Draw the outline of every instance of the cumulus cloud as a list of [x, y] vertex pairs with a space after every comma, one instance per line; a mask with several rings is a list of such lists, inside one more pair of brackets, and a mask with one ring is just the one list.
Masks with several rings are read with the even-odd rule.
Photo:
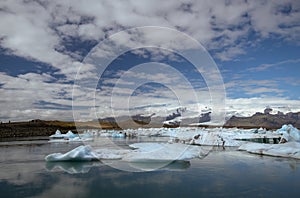
[[272, 113], [276, 113], [279, 111], [285, 113], [293, 111], [294, 112], [298, 112], [300, 111], [299, 104], [300, 106], [300, 101], [298, 100], [292, 100], [288, 98], [280, 97], [272, 97], [269, 96], [265, 97], [261, 97], [243, 98], [229, 99], [229, 97], [226, 101], [227, 105], [226, 107], [227, 117], [229, 117], [233, 115], [244, 116], [250, 116], [257, 112], [263, 112], [263, 111], [266, 107], [270, 107], [274, 110], [273, 111]]
[[[257, 36], [257, 42], [269, 38], [278, 38], [299, 45], [300, 25], [300, 2], [291, 0], [285, 1], [221, 1], [217, 0], [209, 1], [186, 0], [176, 1], [138, 1], [132, 0], [124, 1], [72, 0], [60, 1], [56, 0], [30, 1], [6, 0], [0, 2], [0, 45], [9, 55], [18, 56], [23, 58], [48, 64], [57, 69], [56, 74], [62, 75], [61, 79], [55, 79], [52, 74], [41, 74], [29, 73], [13, 77], [1, 72], [0, 84], [2, 117], [17, 117], [27, 120], [30, 110], [32, 115], [44, 115], [48, 116], [59, 115], [63, 118], [70, 118], [70, 112], [57, 109], [37, 109], [35, 105], [42, 101], [52, 104], [71, 106], [72, 82], [76, 77], [84, 79], [96, 79], [95, 68], [92, 64], [83, 64], [78, 61], [85, 57], [79, 51], [84, 48], [82, 43], [88, 41], [98, 42], [124, 29], [140, 26], [160, 26], [172, 28], [183, 32], [201, 42], [206, 48], [212, 52], [214, 57], [222, 61], [230, 61], [242, 54], [246, 54], [248, 48], [256, 43], [248, 43], [248, 36]], [[74, 93], [79, 101], [78, 106], [87, 106], [83, 96], [88, 96], [89, 100], [94, 98], [89, 89]], [[176, 60], [172, 53], [166, 54], [157, 51], [152, 53], [152, 60], [160, 60], [167, 55], [169, 59]], [[283, 92], [272, 86], [266, 86], [252, 91], [252, 93]], [[128, 38], [119, 42], [124, 42], [131, 46], [135, 46], [139, 43], [143, 43], [142, 37], [131, 39], [133, 35], [128, 35]], [[144, 39], [151, 40], [164, 40], [173, 36], [158, 34]], [[275, 66], [277, 64], [266, 64], [253, 69], [258, 71]], [[171, 44], [184, 48], [188, 46], [176, 42]], [[145, 55], [142, 51], [136, 50], [136, 54]], [[101, 55], [106, 56], [110, 49], [108, 49]], [[79, 67], [81, 72], [77, 74]], [[249, 87], [244, 84], [243, 88]], [[232, 86], [237, 84], [231, 82]], [[105, 101], [105, 97], [100, 100]], [[73, 46], [76, 41], [77, 45]]]
[[72, 60], [62, 52], [59, 52], [55, 49], [60, 45], [65, 45], [63, 40], [67, 37], [78, 37], [84, 40], [89, 39], [101, 40], [106, 35], [111, 35], [122, 29], [148, 25], [168, 27], [181, 30], [202, 42], [209, 48], [220, 49], [224, 47], [228, 48], [226, 54], [219, 54], [219, 58], [223, 60], [231, 59], [244, 52], [245, 44], [238, 45], [237, 41], [249, 35], [249, 30], [253, 30], [263, 37], [267, 37], [276, 34], [288, 40], [299, 41], [299, 12], [300, 6], [297, 1], [257, 1], [253, 2], [237, 1], [156, 1], [121, 1], [117, 2], [105, 1], [85, 1], [78, 0], [74, 1], [43, 1], [40, 3], [33, 1], [2, 1], [1, 6], [1, 46], [11, 50], [14, 54], [29, 58], [35, 59], [52, 64], [62, 70], [61, 62], [72, 62]]

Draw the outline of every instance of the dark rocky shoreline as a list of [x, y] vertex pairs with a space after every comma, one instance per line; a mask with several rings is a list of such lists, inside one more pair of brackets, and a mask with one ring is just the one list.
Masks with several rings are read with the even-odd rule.
[[2, 123], [0, 126], [0, 138], [7, 138], [22, 137], [43, 136], [48, 136], [52, 134], [54, 134], [57, 129], [61, 130], [62, 132], [66, 132], [69, 130], [76, 132], [76, 127], [74, 126], [66, 126], [63, 122], [56, 124], [52, 124], [51, 122], [43, 121], [32, 121], [28, 122], [20, 122], [6, 123]]

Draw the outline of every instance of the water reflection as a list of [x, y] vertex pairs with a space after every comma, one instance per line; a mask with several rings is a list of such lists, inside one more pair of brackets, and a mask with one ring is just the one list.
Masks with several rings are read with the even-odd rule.
[[162, 167], [157, 170], [177, 171], [181, 171], [185, 170], [190, 167], [190, 162], [188, 161], [173, 161], [173, 162], [166, 165], [166, 163], [162, 161], [160, 166], [160, 162], [128, 162], [113, 160], [106, 160], [104, 165], [102, 162], [46, 162], [46, 170], [52, 172], [63, 171], [70, 174], [87, 173], [89, 172], [91, 168], [113, 164], [113, 167], [119, 167], [120, 170], [128, 170], [132, 169], [134, 173], [135, 172], [137, 172], [133, 170], [146, 171], [151, 171], [157, 168], [158, 167]]

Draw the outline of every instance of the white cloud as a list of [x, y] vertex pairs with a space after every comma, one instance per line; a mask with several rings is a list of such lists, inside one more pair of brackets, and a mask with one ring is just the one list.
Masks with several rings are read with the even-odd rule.
[[[1, 83], [3, 83], [1, 90], [0, 88], [1, 99], [0, 108], [2, 109], [1, 112], [0, 117], [5, 118], [7, 120], [11, 118], [15, 120], [27, 120], [36, 118], [35, 116], [42, 118], [48, 119], [52, 119], [58, 116], [63, 119], [72, 120], [72, 110], [70, 106], [71, 104], [67, 98], [71, 97], [72, 89], [72, 85], [58, 83], [48, 82], [46, 81], [53, 80], [53, 78], [47, 74], [28, 73], [24, 75], [20, 75], [16, 77], [12, 77], [7, 75], [3, 73], [0, 73]], [[43, 107], [39, 107], [39, 102], [53, 103], [57, 109], [48, 109]], [[61, 106], [65, 107], [66, 105], [67, 109], [63, 110], [58, 109]]]
[[[89, 1], [77, 0], [57, 1], [59, 0], [37, 2], [32, 1], [5, 0], [0, 2], [0, 46], [10, 54], [49, 64], [59, 70], [58, 74], [64, 74], [67, 79], [54, 79], [48, 74], [41, 74], [29, 73], [14, 77], [1, 73], [1, 86], [0, 90], [1, 96], [1, 115], [14, 118], [26, 119], [35, 115], [44, 115], [50, 118], [53, 117], [70, 118], [70, 111], [36, 109], [35, 104], [40, 101], [64, 105], [72, 105], [68, 98], [71, 97], [72, 86], [65, 83], [74, 79], [78, 69], [82, 65], [81, 73], [77, 76], [83, 79], [97, 79], [92, 65], [86, 66], [76, 61], [80, 57], [66, 47], [65, 40], [71, 37], [81, 40], [101, 40], [121, 30], [138, 26], [160, 26], [178, 29], [197, 39], [208, 49], [216, 51], [215, 57], [223, 61], [235, 59], [239, 55], [247, 53], [247, 49], [250, 45], [247, 39], [251, 31], [258, 35], [258, 40], [264, 39], [276, 36], [281, 39], [298, 44], [300, 32], [299, 15], [300, 5], [299, 1], [234, 1], [236, 2], [214, 0], [210, 1], [185, 0], [179, 1], [163, 1], [159, 0], [147, 1], [103, 1], [93, 0]], [[134, 35], [129, 35], [120, 42], [128, 43], [128, 46], [134, 46], [138, 43], [143, 43], [145, 38], [152, 41], [164, 40], [175, 36], [171, 35], [156, 34], [146, 38], [140, 37], [129, 40]], [[94, 99], [90, 89], [86, 89], [74, 94], [79, 98], [78, 105], [89, 106], [86, 100]], [[273, 85], [264, 83], [265, 87], [258, 88], [247, 93], [283, 92]], [[292, 61], [300, 62], [297, 60], [290, 60], [278, 63], [262, 65], [252, 69], [259, 71]], [[175, 78], [157, 75], [154, 80], [169, 83]], [[161, 57], [168, 56], [172, 60], [172, 54], [162, 53], [153, 53], [153, 60], [161, 60]], [[238, 86], [245, 90], [252, 86], [246, 83], [240, 84], [233, 82], [227, 86]], [[162, 99], [156, 99], [147, 95], [149, 99], [143, 98], [146, 103], [153, 99], [155, 103], [159, 104], [163, 103]], [[178, 90], [182, 96], [186, 94], [186, 88], [178, 86]], [[170, 44], [183, 49], [186, 45], [175, 42]], [[102, 97], [100, 101], [108, 105], [109, 98]], [[106, 52], [103, 56], [109, 54], [109, 47]], [[125, 81], [118, 81], [125, 86]], [[147, 72], [143, 77], [148, 79]], [[165, 96], [164, 92], [156, 93]], [[129, 90], [122, 89], [125, 94]]]
[[257, 112], [263, 112], [264, 109], [268, 106], [272, 108], [273, 109], [273, 113], [277, 113], [279, 111], [285, 113], [293, 111], [294, 112], [299, 112], [300, 110], [300, 101], [298, 100], [291, 100], [287, 98], [277, 97], [255, 97], [253, 98], [249, 98], [227, 99], [226, 102], [227, 106], [226, 110], [228, 117], [232, 115], [249, 116], [250, 116]]
[[291, 60], [286, 60], [275, 63], [271, 63], [263, 64], [253, 67], [252, 67], [246, 70], [253, 72], [258, 72], [273, 68], [278, 66], [288, 64], [292, 64], [299, 63], [300, 61], [300, 59], [289, 59]]
[[[55, 51], [56, 47], [63, 44], [63, 38], [70, 36], [76, 36], [85, 39], [103, 39], [105, 34], [111, 34], [123, 29], [132, 27], [150, 25], [177, 28], [196, 38], [208, 47], [220, 49], [227, 47], [227, 52], [218, 56], [221, 60], [229, 60], [244, 52], [246, 47], [245, 43], [238, 46], [236, 42], [242, 38], [247, 38], [249, 28], [255, 31], [264, 37], [267, 37], [275, 33], [281, 37], [288, 40], [299, 41], [299, 3], [296, 1], [287, 1], [283, 2], [273, 1], [264, 1], [254, 2], [236, 1], [233, 3], [226, 1], [146, 1], [121, 1], [117, 2], [105, 1], [78, 1], [47, 1], [40, 4], [36, 2], [8, 1], [3, 1], [1, 6], [4, 8], [1, 13], [1, 46], [10, 49], [14, 54], [38, 60], [49, 63], [60, 69], [67, 66], [61, 65], [62, 62], [72, 62], [72, 58], [60, 52]], [[281, 11], [283, 7], [291, 5], [291, 10], [288, 14]], [[219, 41], [213, 41], [212, 39], [222, 36]], [[186, 4], [190, 4], [190, 8], [183, 9]]]

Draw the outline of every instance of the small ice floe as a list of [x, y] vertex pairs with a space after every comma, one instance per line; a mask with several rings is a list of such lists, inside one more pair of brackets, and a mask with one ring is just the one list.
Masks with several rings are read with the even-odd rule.
[[49, 136], [50, 139], [60, 139], [73, 138], [78, 137], [78, 135], [73, 133], [73, 132], [69, 130], [66, 134], [62, 134], [58, 129], [55, 133], [55, 134]]
[[125, 138], [126, 136], [126, 134], [124, 133], [118, 132], [120, 133], [113, 133], [112, 132], [111, 137], [116, 138]]
[[75, 134], [71, 131], [69, 130], [66, 134], [62, 134], [58, 129], [53, 135], [49, 136], [50, 139], [49, 142], [76, 142], [89, 141], [93, 140], [93, 136], [92, 138], [91, 134], [86, 133], [80, 134], [82, 135]]
[[46, 156], [45, 159], [45, 160], [49, 162], [66, 161], [89, 161], [98, 160], [98, 156], [93, 152], [91, 147], [88, 145], [85, 146], [83, 145], [80, 146], [64, 154], [60, 153], [54, 153]]
[[60, 130], [57, 129], [55, 133], [55, 134], [49, 136], [50, 139], [62, 139], [66, 137], [66, 134], [62, 134]]
[[300, 159], [300, 143], [298, 142], [286, 142], [288, 143], [280, 144], [270, 144], [252, 143], [248, 143], [244, 144], [239, 147], [239, 150], [243, 151], [247, 151], [247, 152], [256, 154], [273, 156], [280, 157], [284, 157], [291, 158]]
[[277, 135], [278, 134], [281, 134], [282, 136], [280, 143], [290, 142], [291, 141], [295, 141], [300, 142], [300, 131], [296, 128], [292, 126], [294, 125], [289, 124], [287, 125], [283, 125], [280, 129], [276, 130]]

